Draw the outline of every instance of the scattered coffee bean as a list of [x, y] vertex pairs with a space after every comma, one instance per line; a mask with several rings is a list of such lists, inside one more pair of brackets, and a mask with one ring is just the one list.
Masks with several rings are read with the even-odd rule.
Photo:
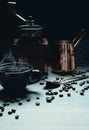
[[40, 85], [44, 85], [44, 82], [40, 82]]
[[36, 102], [35, 105], [38, 106], [41, 104], [38, 102]]
[[77, 82], [76, 81], [72, 81], [71, 84], [75, 84], [76, 86]]
[[43, 77], [46, 79], [49, 77], [47, 76]]
[[72, 90], [76, 91], [75, 90], [77, 89], [73, 87], [72, 86]]
[[89, 80], [86, 80], [86, 83], [89, 83]]
[[79, 84], [81, 86], [83, 86], [85, 83], [85, 81], [84, 81]]
[[21, 98], [16, 98], [17, 103], [18, 102], [21, 101]]
[[56, 77], [56, 80], [59, 80], [59, 77]]
[[60, 94], [59, 97], [63, 97], [63, 94]]
[[3, 113], [5, 109], [4, 106], [0, 106], [1, 113], [2, 111]]
[[3, 116], [3, 113], [0, 112], [0, 117]]
[[5, 107], [7, 106], [7, 103], [5, 103], [1, 104]]
[[64, 91], [67, 92], [70, 90], [67, 88], [65, 88]]
[[19, 119], [19, 115], [17, 115], [16, 114], [15, 119]]
[[47, 91], [49, 92], [44, 93], [47, 95], [53, 95], [53, 92]]
[[15, 103], [15, 100], [13, 99], [9, 102], [14, 103]]
[[55, 98], [55, 96], [51, 96], [51, 100], [54, 100]]
[[60, 88], [59, 92], [63, 92], [62, 88], [61, 90]]
[[70, 97], [72, 95], [69, 93], [67, 93], [67, 96]]
[[18, 105], [22, 105], [22, 102], [20, 101], [19, 100]]
[[8, 115], [11, 115], [12, 113], [12, 111], [10, 111], [9, 110]]
[[81, 90], [80, 95], [84, 96], [84, 91], [83, 93]]
[[26, 101], [29, 102], [30, 100], [30, 98], [27, 98]]
[[56, 92], [53, 92], [53, 95], [58, 95], [58, 92], [54, 91]]
[[39, 100], [41, 98], [37, 97], [35, 98]]
[[46, 101], [49, 103], [51, 103], [52, 99], [52, 97], [46, 97]]
[[11, 112], [14, 113], [17, 111], [15, 109], [11, 109]]

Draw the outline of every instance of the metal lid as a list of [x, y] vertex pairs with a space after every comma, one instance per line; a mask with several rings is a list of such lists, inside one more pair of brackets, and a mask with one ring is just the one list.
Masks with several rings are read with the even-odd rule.
[[38, 31], [44, 29], [39, 25], [34, 25], [34, 27], [30, 27], [30, 25], [28, 24], [24, 25], [22, 25], [18, 27], [20, 29], [24, 31]]
[[69, 40], [61, 40], [57, 42], [61, 43], [71, 43], [73, 41]]

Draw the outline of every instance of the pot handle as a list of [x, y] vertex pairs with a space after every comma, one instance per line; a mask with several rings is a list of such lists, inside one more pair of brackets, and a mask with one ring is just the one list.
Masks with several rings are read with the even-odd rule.
[[41, 79], [42, 73], [41, 71], [37, 69], [33, 69], [31, 72], [31, 74], [29, 78], [28, 84], [32, 84], [37, 82]]
[[75, 48], [84, 36], [86, 33], [86, 31], [84, 27], [82, 30], [81, 28], [81, 32], [73, 39], [74, 46]]

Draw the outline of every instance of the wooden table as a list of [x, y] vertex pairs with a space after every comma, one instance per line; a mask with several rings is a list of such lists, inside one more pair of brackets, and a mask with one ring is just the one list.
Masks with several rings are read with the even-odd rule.
[[[27, 91], [29, 91], [25, 93], [29, 99], [31, 100], [27, 102], [25, 97], [23, 94], [23, 99], [21, 100], [22, 104], [23, 105], [18, 105], [18, 102], [16, 102], [10, 103], [10, 105], [5, 107], [5, 111], [3, 112], [3, 116], [0, 117], [0, 130], [7, 130], [5, 129], [12, 130], [88, 130], [89, 128], [89, 90], [86, 90], [84, 94], [84, 96], [80, 95], [80, 90], [89, 85], [89, 84], [85, 82], [89, 79], [84, 79], [85, 83], [83, 86], [79, 86], [79, 85], [81, 81], [78, 81], [77, 84], [73, 85], [76, 89], [76, 91], [75, 91], [71, 89], [70, 88], [69, 93], [71, 93], [71, 95], [69, 98], [67, 95], [68, 92], [61, 92], [63, 93], [63, 97], [59, 97], [60, 94], [59, 89], [61, 89], [61, 86], [52, 90], [54, 92], [59, 92], [57, 93], [59, 94], [55, 95], [55, 99], [50, 103], [47, 103], [46, 101], [46, 97], [49, 96], [45, 94], [48, 90], [43, 88], [45, 88], [45, 81], [43, 79], [38, 82], [34, 84], [30, 85], [27, 86]], [[51, 81], [55, 80], [56, 77], [61, 77], [60, 75], [54, 74], [51, 73], [50, 68], [49, 69], [49, 75], [47, 80], [51, 80]], [[8, 111], [12, 111], [10, 110], [15, 108], [16, 112], [10, 115], [9, 116]], [[2, 88], [0, 85], [0, 96], [2, 93]], [[4, 100], [0, 99], [0, 105], [2, 105], [3, 101]], [[19, 119], [15, 119], [16, 114], [17, 115], [19, 115]], [[44, 85], [40, 85], [40, 81], [42, 84], [44, 81]], [[40, 103], [40, 105], [36, 105], [36, 103]], [[83, 68], [84, 71], [87, 68]], [[67, 77], [69, 76], [64, 76]], [[39, 100], [38, 98], [39, 96]]]

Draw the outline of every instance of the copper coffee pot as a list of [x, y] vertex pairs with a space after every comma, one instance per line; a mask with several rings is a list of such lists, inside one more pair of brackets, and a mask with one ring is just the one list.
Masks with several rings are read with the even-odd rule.
[[52, 72], [57, 73], [67, 73], [74, 72], [76, 68], [75, 62], [75, 58], [74, 49], [78, 44], [85, 34], [86, 33], [85, 29], [82, 29], [80, 33], [71, 41], [67, 40], [62, 40], [55, 43], [54, 48], [54, 54], [52, 66]]

